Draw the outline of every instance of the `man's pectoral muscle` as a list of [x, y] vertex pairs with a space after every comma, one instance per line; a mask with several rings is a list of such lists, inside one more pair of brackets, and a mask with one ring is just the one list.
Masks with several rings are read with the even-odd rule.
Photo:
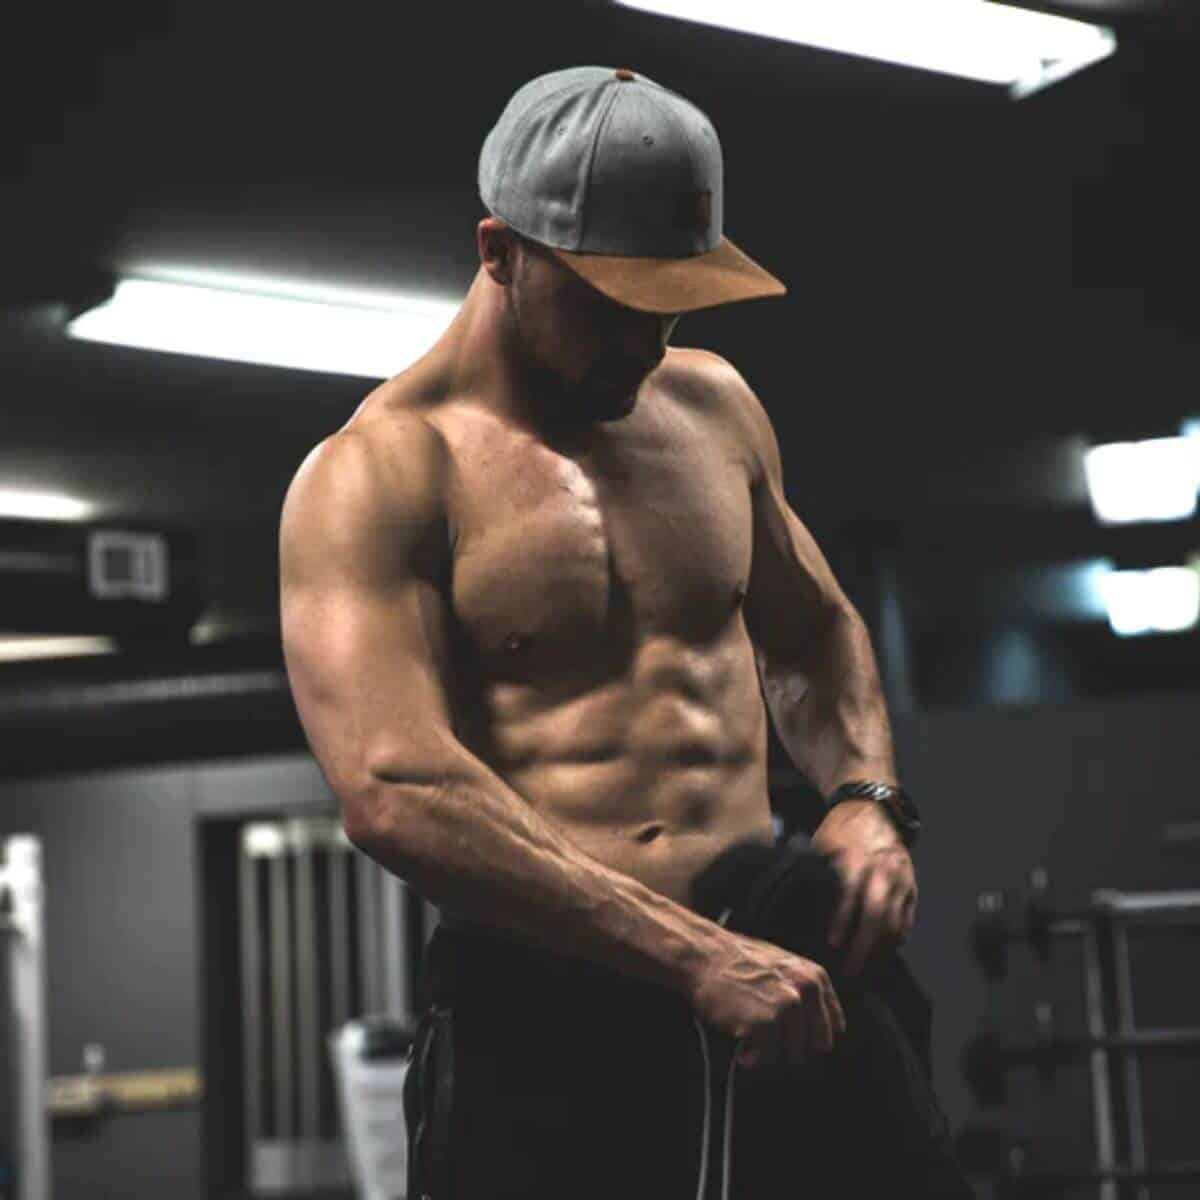
[[435, 583], [444, 565], [432, 551], [446, 527], [441, 475], [428, 430], [417, 425], [392, 431], [386, 452], [362, 439], [332, 439], [307, 460], [288, 491], [280, 530], [282, 631], [289, 678], [306, 736], [341, 807], [347, 834], [366, 853], [413, 884], [431, 902], [564, 954], [581, 956], [672, 988], [685, 988], [696, 961], [723, 932], [715, 924], [586, 855], [455, 737], [449, 715], [446, 613]]

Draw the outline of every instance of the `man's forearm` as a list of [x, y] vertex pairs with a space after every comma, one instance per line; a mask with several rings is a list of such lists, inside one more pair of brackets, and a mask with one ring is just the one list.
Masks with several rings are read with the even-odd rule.
[[354, 842], [384, 867], [408, 880], [427, 900], [552, 951], [589, 960], [684, 993], [698, 965], [725, 934], [717, 925], [622, 873], [606, 867], [582, 851], [499, 778], [482, 766], [432, 782], [377, 780], [369, 800], [371, 818]]
[[868, 630], [854, 610], [841, 610], [830, 622], [809, 660], [802, 664], [759, 660], [763, 687], [780, 739], [795, 764], [825, 797], [844, 781], [861, 778], [897, 785], [893, 742], [884, 694]]

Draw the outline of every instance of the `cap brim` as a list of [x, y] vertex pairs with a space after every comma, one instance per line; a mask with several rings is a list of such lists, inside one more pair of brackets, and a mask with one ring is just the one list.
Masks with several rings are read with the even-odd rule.
[[638, 310], [662, 314], [678, 314], [738, 301], [786, 294], [786, 286], [751, 259], [726, 237], [712, 250], [699, 255], [682, 258], [646, 258], [576, 253], [548, 247], [566, 265], [600, 292], [621, 304]]

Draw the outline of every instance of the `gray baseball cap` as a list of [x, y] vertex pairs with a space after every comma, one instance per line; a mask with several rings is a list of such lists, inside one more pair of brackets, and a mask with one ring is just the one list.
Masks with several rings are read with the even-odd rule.
[[729, 241], [723, 233], [723, 161], [719, 139], [708, 117], [690, 101], [632, 70], [587, 65], [553, 72], [526, 83], [513, 95], [483, 144], [478, 171], [479, 194], [487, 210], [523, 235], [550, 248], [560, 260], [598, 290], [625, 306], [656, 313], [681, 313], [739, 300], [785, 294], [786, 287]]

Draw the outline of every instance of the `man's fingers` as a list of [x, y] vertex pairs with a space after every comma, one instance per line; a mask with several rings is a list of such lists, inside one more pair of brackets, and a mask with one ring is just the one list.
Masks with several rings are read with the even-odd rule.
[[736, 1056], [738, 1064], [745, 1067], [752, 1068], [777, 1061], [780, 1057], [781, 1031], [773, 1024], [756, 1029], [753, 1034], [739, 1040]]
[[887, 918], [887, 908], [890, 897], [892, 885], [883, 872], [873, 872], [869, 877], [863, 890], [861, 911], [856, 935], [846, 957], [845, 969], [848, 974], [856, 974], [863, 966], [875, 947], [885, 929]]
[[897, 887], [892, 896], [888, 911], [888, 923], [893, 937], [898, 941], [903, 941], [907, 936], [911, 928], [910, 914], [913, 896], [903, 888]]
[[844, 873], [842, 881], [841, 898], [830, 925], [828, 939], [832, 947], [840, 945], [850, 925], [859, 903], [859, 897], [865, 873], [864, 871]]
[[788, 1062], [796, 1063], [805, 1061], [810, 1053], [821, 1051], [823, 1047], [819, 1039], [814, 1035], [809, 1014], [809, 1010], [817, 1004], [816, 992], [800, 987], [798, 1003], [789, 1007], [782, 1015], [784, 1026], [783, 1034], [786, 1045], [786, 1057]]
[[834, 990], [829, 986], [827, 974], [821, 973], [804, 992], [805, 1007], [809, 1026], [809, 1045], [814, 1054], [828, 1054], [840, 1032], [828, 999]]
[[825, 1026], [830, 1037], [826, 1048], [831, 1049], [845, 1032], [846, 1026], [846, 1020], [838, 997], [832, 985], [826, 981], [825, 985], [819, 989], [820, 1006], [822, 1010]]

